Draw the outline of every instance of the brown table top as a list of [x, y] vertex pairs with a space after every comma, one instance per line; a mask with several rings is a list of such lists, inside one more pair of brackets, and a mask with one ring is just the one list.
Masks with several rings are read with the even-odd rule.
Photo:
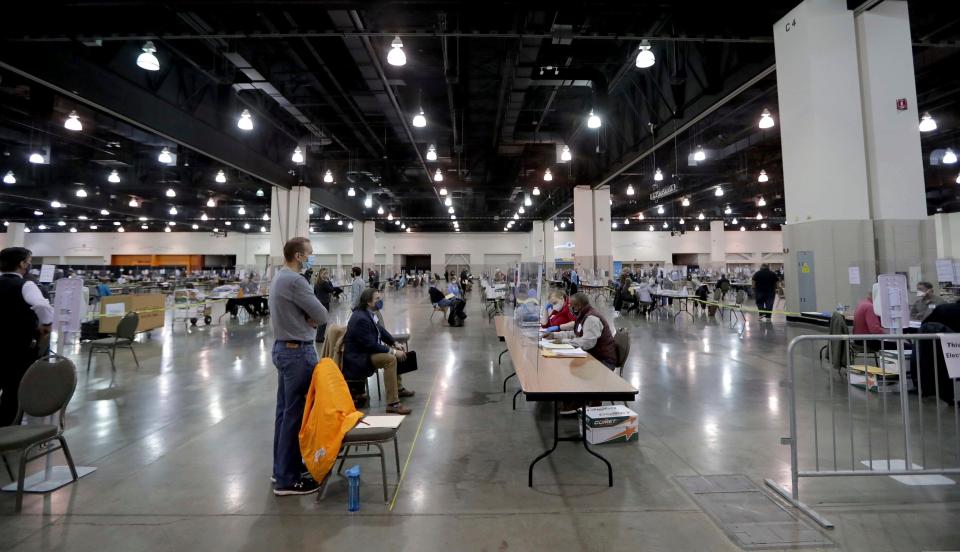
[[503, 332], [514, 368], [523, 391], [529, 400], [633, 400], [638, 392], [632, 385], [591, 356], [583, 358], [552, 358], [542, 357], [538, 344], [538, 334], [522, 335], [511, 318], [501, 316], [496, 318], [498, 335]]

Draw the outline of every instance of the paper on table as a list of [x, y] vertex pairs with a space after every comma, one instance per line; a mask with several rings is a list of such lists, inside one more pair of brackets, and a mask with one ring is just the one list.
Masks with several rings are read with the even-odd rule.
[[578, 348], [572, 349], [546, 349], [542, 351], [542, 356], [547, 357], [578, 358], [587, 357], [588, 355], [586, 352]]
[[572, 345], [564, 343], [565, 344], [556, 344], [549, 340], [540, 340], [540, 347], [544, 349], [562, 350], [565, 349], [567, 350], [574, 349]]
[[123, 316], [125, 313], [125, 303], [112, 303], [105, 305], [105, 316]]
[[406, 417], [402, 415], [391, 415], [389, 416], [366, 416], [359, 421], [356, 427], [360, 429], [367, 428], [398, 428]]

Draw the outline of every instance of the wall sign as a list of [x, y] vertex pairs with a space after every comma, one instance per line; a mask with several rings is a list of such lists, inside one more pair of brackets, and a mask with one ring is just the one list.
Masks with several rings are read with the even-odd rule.
[[896, 101], [896, 107], [898, 111], [904, 111], [908, 109], [908, 103], [906, 98], [898, 98]]

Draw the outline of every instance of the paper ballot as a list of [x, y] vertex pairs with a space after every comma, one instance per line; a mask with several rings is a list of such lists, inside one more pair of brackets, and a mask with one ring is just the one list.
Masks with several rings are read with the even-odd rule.
[[371, 428], [398, 428], [406, 417], [402, 415], [390, 415], [388, 416], [366, 416], [359, 421], [355, 427], [358, 429]]
[[540, 348], [546, 349], [557, 350], [567, 350], [574, 349], [574, 345], [563, 343], [565, 344], [556, 344], [549, 340], [542, 339], [540, 342]]

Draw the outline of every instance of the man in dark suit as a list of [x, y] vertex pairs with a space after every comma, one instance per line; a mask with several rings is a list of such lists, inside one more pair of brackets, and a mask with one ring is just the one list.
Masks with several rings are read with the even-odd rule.
[[407, 352], [403, 345], [399, 344], [388, 331], [376, 322], [375, 313], [383, 308], [383, 301], [378, 290], [373, 288], [367, 288], [362, 293], [348, 323], [343, 342], [343, 370], [345, 378], [349, 380], [363, 380], [376, 373], [377, 369], [383, 369], [387, 398], [386, 413], [408, 414], [412, 411], [400, 402], [400, 397], [412, 397], [415, 393], [402, 387], [401, 379], [397, 372], [397, 364], [406, 358]]

